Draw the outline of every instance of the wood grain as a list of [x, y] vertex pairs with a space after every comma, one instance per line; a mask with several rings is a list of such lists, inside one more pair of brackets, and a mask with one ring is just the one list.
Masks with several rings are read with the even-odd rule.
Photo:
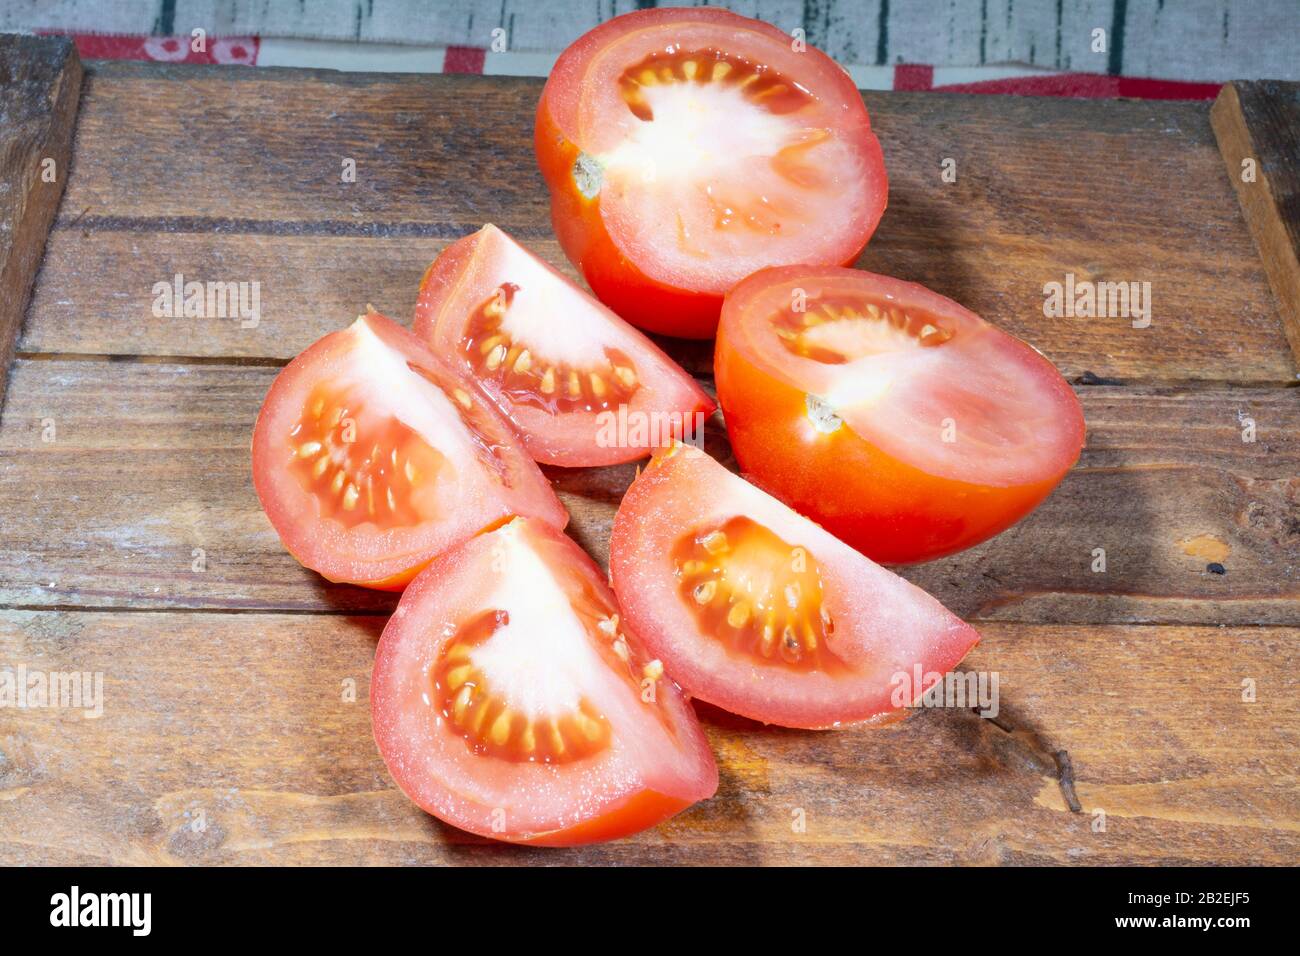
[[[95, 67], [83, 102], [77, 163], [21, 347], [25, 353], [132, 354], [285, 359], [371, 302], [406, 319], [422, 269], [446, 242], [493, 220], [557, 264], [564, 263], [551, 239], [547, 194], [532, 156], [531, 128], [540, 81], [505, 77], [401, 77], [265, 70], [235, 78], [219, 70], [116, 64]], [[1293, 384], [1295, 367], [1251, 237], [1235, 206], [1203, 104], [906, 94], [866, 94], [891, 174], [891, 205], [860, 265], [921, 282], [955, 298], [1044, 351], [1072, 380]], [[265, 317], [255, 335], [228, 321], [189, 323], [153, 319], [149, 289], [179, 272], [190, 278], [262, 282]], [[1136, 330], [1129, 318], [1049, 319], [1043, 315], [1044, 285], [1069, 275], [1080, 281], [1151, 282], [1152, 324]], [[341, 182], [343, 159], [357, 161], [357, 182]], [[957, 161], [956, 183], [940, 178], [945, 157]]]
[[[6, 515], [5, 546], [0, 552], [0, 602], [24, 606], [165, 607], [380, 611], [392, 608], [393, 596], [328, 584], [287, 556], [252, 493], [248, 450], [252, 424], [276, 368], [83, 361], [19, 361], [14, 372], [15, 387], [0, 429], [0, 513]], [[964, 616], [979, 620], [1300, 624], [1300, 393], [1295, 390], [1167, 390], [1093, 386], [1079, 389], [1090, 431], [1083, 459], [1047, 503], [1014, 529], [966, 553], [903, 572]], [[610, 522], [635, 466], [549, 472], [573, 517], [571, 532], [600, 562], [605, 559]], [[711, 450], [720, 460], [729, 457], [724, 434], [714, 429]], [[1226, 558], [1201, 554], [1207, 539], [1228, 550]], [[1106, 572], [1092, 571], [1097, 547], [1106, 550]], [[192, 572], [195, 548], [205, 551], [206, 571]], [[1255, 422], [1255, 442], [1242, 442], [1244, 422]], [[1224, 566], [1223, 576], [1206, 571], [1213, 559]]]
[[[1280, 303], [1284, 326], [1294, 355], [1300, 359], [1300, 83], [1239, 81], [1225, 85], [1211, 110], [1211, 121], [1227, 168], [1275, 295]], [[1255, 176], [1248, 182], [1242, 162], [1253, 161]]]
[[[1060, 627], [993, 624], [965, 667], [999, 673], [999, 712], [994, 723], [964, 709], [928, 710], [893, 728], [816, 733], [764, 728], [698, 705], [722, 772], [719, 794], [663, 825], [625, 841], [574, 850], [547, 851], [495, 844], [448, 828], [415, 808], [393, 786], [369, 736], [368, 675], [381, 619], [312, 615], [180, 613], [65, 613], [0, 611], [0, 669], [25, 665], [29, 671], [103, 673], [103, 715], [88, 719], [75, 709], [0, 710], [0, 864], [81, 863], [702, 863], [733, 865], [764, 863], [1293, 863], [1300, 850], [1300, 719], [1294, 706], [1300, 632], [1272, 628]], [[1069, 755], [1078, 812], [1072, 812], [1060, 782], [1060, 751]], [[1244, 703], [1242, 681], [1253, 679], [1257, 700]], [[345, 699], [346, 682], [354, 682], [355, 703]], [[791, 827], [802, 809], [806, 830]]]
[[81, 65], [71, 39], [0, 35], [0, 404], [5, 396], [8, 369], [49, 228], [54, 219], [68, 174], [72, 136], [82, 76]]
[[[815, 734], [762, 728], [699, 704], [722, 771], [720, 794], [661, 827], [622, 842], [565, 852], [507, 847], [461, 834], [424, 815], [395, 790], [372, 744], [366, 696], [374, 646], [394, 596], [327, 584], [285, 554], [251, 491], [248, 444], [254, 417], [278, 366], [315, 338], [346, 323], [368, 302], [407, 321], [422, 270], [447, 242], [493, 220], [573, 275], [550, 236], [547, 200], [530, 151], [538, 81], [96, 64], [87, 82], [66, 201], [47, 245], [0, 425], [0, 669], [103, 672], [104, 716], [88, 719], [73, 710], [0, 708], [0, 863], [1193, 863], [1290, 864], [1300, 855], [1300, 711], [1295, 707], [1300, 631], [1300, 391], [1277, 308], [1201, 104], [866, 93], [891, 172], [891, 206], [861, 265], [932, 285], [1041, 348], [1076, 383], [1090, 428], [1082, 461], [1045, 505], [1012, 530], [964, 554], [903, 572], [978, 626], [985, 639], [963, 666], [1000, 673], [1000, 712], [995, 722], [957, 709], [927, 711], [892, 729]], [[1075, 279], [1152, 282], [1152, 327], [1134, 330], [1128, 319], [1046, 319], [1043, 285]], [[260, 282], [261, 320], [155, 318], [151, 287], [180, 273], [189, 279]], [[573, 516], [572, 535], [603, 561], [611, 518], [635, 466], [548, 472]], [[675, 359], [708, 382], [709, 344], [667, 343]], [[711, 454], [730, 460], [717, 420], [707, 436]], [[957, 160], [957, 182], [941, 181], [942, 159]], [[347, 158], [358, 164], [355, 184], [339, 177]]]

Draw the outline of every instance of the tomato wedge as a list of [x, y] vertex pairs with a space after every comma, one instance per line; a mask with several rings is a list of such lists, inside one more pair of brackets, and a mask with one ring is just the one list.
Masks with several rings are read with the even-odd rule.
[[871, 236], [886, 206], [887, 179], [881, 151], [861, 98], [847, 72], [821, 53], [767, 23], [708, 8], [645, 10], [613, 18], [578, 39], [559, 58], [545, 85], [534, 132], [539, 165], [551, 191], [553, 228], [563, 248], [600, 299], [635, 326], [670, 335], [704, 339], [714, 334], [724, 293], [760, 267], [795, 263], [842, 264], [853, 261]]
[[564, 466], [595, 466], [631, 461], [699, 429], [716, 406], [701, 388], [646, 337], [492, 224], [446, 248], [423, 278], [413, 328], [440, 355], [455, 356], [462, 370], [474, 377], [517, 427], [529, 453], [540, 463]]
[[252, 452], [254, 485], [265, 512], [287, 548], [299, 562], [331, 580], [397, 591], [439, 552], [516, 515], [533, 516], [562, 529], [569, 516], [507, 422], [473, 382], [461, 378], [406, 329], [373, 312], [346, 329], [329, 334], [300, 354], [278, 375], [265, 400], [254, 431]]
[[962, 306], [921, 286], [862, 271], [832, 267], [789, 267], [764, 270], [746, 279], [726, 298], [715, 351], [716, 384], [733, 449], [745, 476], [875, 560], [894, 563], [921, 561], [960, 551], [1006, 529], [1038, 505], [1073, 466], [1084, 442], [1085, 426], [1079, 399], [1052, 364], [1032, 347], [990, 325]]
[[563, 846], [612, 839], [652, 826], [717, 791], [717, 768], [691, 706], [620, 618], [616, 600], [595, 563], [569, 538], [542, 522], [518, 519], [439, 556], [408, 588], [384, 632], [377, 651], [370, 691], [376, 742], [396, 783], [417, 805], [448, 823], [476, 834], [512, 842]]
[[879, 566], [697, 449], [681, 445], [656, 456], [629, 489], [616, 515], [610, 549], [611, 579], [629, 624], [689, 694], [743, 716], [782, 726], [817, 729], [855, 722], [885, 722], [903, 717], [925, 688], [906, 682], [914, 673], [941, 674], [951, 670], [979, 640], [978, 634], [923, 591]]

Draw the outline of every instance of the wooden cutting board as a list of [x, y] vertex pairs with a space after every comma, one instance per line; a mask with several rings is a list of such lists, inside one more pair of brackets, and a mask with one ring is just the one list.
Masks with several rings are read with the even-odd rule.
[[[248, 475], [250, 427], [277, 368], [314, 339], [349, 322], [367, 304], [408, 320], [422, 270], [452, 240], [492, 220], [573, 276], [550, 233], [547, 196], [532, 158], [531, 129], [540, 80], [489, 77], [360, 75], [294, 70], [90, 64], [85, 75], [66, 191], [51, 230], [81, 76], [74, 52], [62, 41], [0, 38], [0, 116], [29, 118], [0, 126], [0, 346], [16, 344], [0, 426], [0, 669], [103, 673], [103, 716], [73, 710], [0, 708], [0, 863], [1295, 863], [1300, 857], [1300, 726], [1295, 675], [1300, 666], [1300, 392], [1287, 333], [1295, 243], [1293, 87], [1239, 87], [1214, 110], [1225, 154], [1220, 154], [1207, 104], [865, 93], [891, 173], [890, 208], [860, 265], [928, 284], [1034, 344], [1059, 366], [1081, 395], [1089, 426], [1084, 456], [1050, 500], [1017, 527], [967, 553], [902, 572], [977, 625], [985, 639], [962, 667], [1000, 673], [1001, 713], [992, 721], [965, 710], [928, 710], [891, 729], [815, 733], [766, 728], [699, 706], [722, 771], [717, 797], [632, 840], [566, 851], [512, 848], [454, 831], [416, 809], [393, 787], [371, 739], [367, 700], [370, 663], [393, 596], [328, 584], [289, 558], [259, 509]], [[152, 287], [179, 274], [188, 279], [261, 282], [261, 321], [252, 329], [233, 319], [154, 318]], [[1152, 321], [1044, 317], [1044, 284], [1075, 279], [1151, 282]], [[573, 535], [602, 561], [612, 514], [633, 467], [549, 472], [573, 515]], [[709, 345], [666, 343], [673, 356], [710, 385]], [[1242, 156], [1258, 159], [1255, 182], [1233, 184]], [[39, 181], [45, 156], [61, 170], [56, 185]]]

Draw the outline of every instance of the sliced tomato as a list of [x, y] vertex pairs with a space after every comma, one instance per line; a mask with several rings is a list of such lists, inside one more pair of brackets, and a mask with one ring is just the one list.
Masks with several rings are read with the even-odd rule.
[[861, 271], [831, 267], [790, 267], [765, 270], [745, 280], [726, 299], [715, 352], [716, 383], [734, 453], [747, 477], [877, 561], [902, 563], [925, 560], [962, 550], [1004, 530], [1037, 506], [1071, 469], [1084, 443], [1085, 425], [1079, 400], [1053, 365], [1032, 347], [992, 326], [962, 306], [919, 285]]
[[399, 591], [435, 554], [516, 515], [533, 516], [563, 529], [568, 515], [534, 462], [525, 454], [512, 428], [477, 386], [442, 363], [414, 334], [374, 312], [312, 344], [279, 374], [267, 395], [255, 427], [252, 452], [254, 484], [266, 514], [288, 550], [299, 562], [331, 580]]
[[923, 681], [951, 670], [980, 639], [977, 633], [922, 590], [879, 566], [697, 449], [681, 445], [656, 456], [630, 487], [616, 515], [610, 547], [611, 579], [629, 624], [689, 694], [734, 713], [769, 724], [816, 729], [863, 721], [885, 722], [903, 717], [928, 686]]
[[469, 832], [513, 842], [563, 846], [616, 838], [651, 826], [716, 792], [718, 777], [712, 754], [689, 703], [628, 628], [599, 569], [575, 543], [543, 522], [519, 519], [443, 554], [409, 586], [380, 640], [370, 689], [376, 742], [396, 783], [417, 805], [446, 822]]
[[561, 55], [548, 79], [539, 106], [535, 136], [539, 164], [551, 191], [553, 226], [563, 248], [602, 301], [640, 328], [671, 335], [705, 339], [713, 334], [724, 294], [745, 276], [763, 267], [790, 263], [843, 264], [854, 260], [874, 231], [886, 205], [887, 181], [882, 154], [861, 98], [847, 72], [821, 53], [766, 23], [715, 9], [654, 9], [615, 17], [581, 37]]
[[431, 266], [422, 282], [413, 329], [441, 355], [454, 356], [463, 371], [473, 376], [515, 424], [529, 453], [540, 463], [565, 466], [606, 465], [633, 460], [699, 429], [715, 405], [706, 393], [651, 341], [492, 224], [448, 247]]

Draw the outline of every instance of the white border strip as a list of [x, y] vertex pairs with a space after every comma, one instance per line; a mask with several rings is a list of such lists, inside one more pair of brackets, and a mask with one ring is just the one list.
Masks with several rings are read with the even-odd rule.
[[446, 50], [442, 47], [415, 46], [276, 38], [265, 38], [260, 41], [257, 65], [326, 69], [355, 72], [443, 73]]

